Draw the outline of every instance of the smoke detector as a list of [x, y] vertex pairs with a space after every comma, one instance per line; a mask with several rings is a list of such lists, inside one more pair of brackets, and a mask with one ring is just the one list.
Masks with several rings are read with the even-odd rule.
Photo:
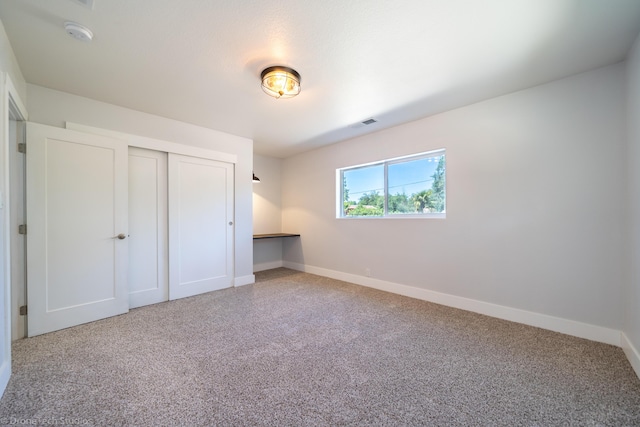
[[92, 31], [86, 27], [80, 24], [73, 22], [65, 22], [64, 25], [66, 32], [72, 37], [78, 40], [89, 42], [93, 39], [93, 35]]

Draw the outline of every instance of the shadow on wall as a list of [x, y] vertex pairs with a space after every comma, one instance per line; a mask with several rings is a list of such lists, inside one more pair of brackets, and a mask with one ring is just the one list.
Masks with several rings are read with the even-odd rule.
[[302, 244], [302, 237], [296, 237], [298, 238], [283, 239], [282, 256], [283, 263], [287, 261], [296, 263], [304, 265], [305, 263]]

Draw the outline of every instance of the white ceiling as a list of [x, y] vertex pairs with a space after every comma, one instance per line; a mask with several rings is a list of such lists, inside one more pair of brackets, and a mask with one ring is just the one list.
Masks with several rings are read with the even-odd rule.
[[[178, 0], [95, 0], [92, 10], [77, 0], [0, 0], [0, 14], [26, 82], [254, 139], [254, 151], [266, 155], [285, 157], [327, 144], [623, 60], [640, 30], [640, 0]], [[273, 64], [294, 67], [302, 76], [302, 92], [297, 98], [276, 100], [262, 93], [259, 80], [261, 70]], [[62, 24], [70, 19], [91, 28], [95, 39], [89, 44], [67, 36]], [[355, 124], [372, 117], [379, 121], [369, 126]]]

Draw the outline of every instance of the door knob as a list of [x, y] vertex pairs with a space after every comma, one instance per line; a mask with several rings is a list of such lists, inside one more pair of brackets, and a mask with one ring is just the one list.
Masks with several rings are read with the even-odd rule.
[[115, 237], [121, 240], [125, 239], [126, 237], [126, 235], [124, 233], [121, 233]]

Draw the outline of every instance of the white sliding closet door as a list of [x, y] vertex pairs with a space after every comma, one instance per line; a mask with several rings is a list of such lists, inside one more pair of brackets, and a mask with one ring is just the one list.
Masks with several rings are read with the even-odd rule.
[[169, 153], [169, 272], [169, 295], [172, 300], [232, 286], [233, 274], [233, 164]]
[[129, 270], [128, 275], [130, 308], [138, 307], [168, 300], [168, 248], [167, 244], [168, 234], [167, 209], [167, 153], [133, 147], [129, 147]]
[[28, 335], [32, 336], [128, 312], [129, 304], [127, 281], [128, 244], [127, 182], [127, 143], [120, 140], [32, 123], [27, 123], [26, 177], [28, 230], [27, 235], [27, 261]]

